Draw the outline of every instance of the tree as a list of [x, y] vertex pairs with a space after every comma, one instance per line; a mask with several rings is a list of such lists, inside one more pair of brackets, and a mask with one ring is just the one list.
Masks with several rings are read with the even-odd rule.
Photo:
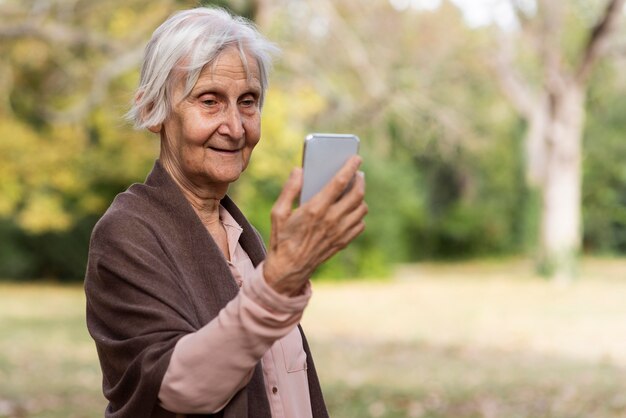
[[357, 132], [362, 138], [371, 209], [366, 232], [358, 245], [376, 245], [393, 260], [412, 261], [429, 257], [468, 257], [493, 251], [511, 251], [519, 242], [514, 236], [520, 223], [513, 214], [520, 206], [517, 194], [509, 191], [517, 188], [518, 178], [511, 131], [516, 119], [485, 70], [480, 53], [486, 41], [485, 31], [472, 31], [464, 25], [460, 11], [447, 1], [434, 11], [424, 12], [414, 9], [398, 10], [387, 0], [365, 2], [316, 0], [295, 2], [281, 1], [272, 2], [272, 17], [265, 28], [284, 50], [275, 78], [293, 92], [308, 86], [324, 99], [324, 105], [310, 121], [310, 130], [331, 130]]
[[581, 247], [581, 195], [582, 139], [585, 117], [586, 97], [590, 76], [594, 67], [607, 52], [609, 43], [623, 17], [624, 0], [609, 0], [594, 26], [587, 30], [586, 40], [581, 48], [568, 51], [565, 27], [571, 17], [572, 3], [559, 0], [538, 0], [536, 11], [528, 8], [528, 2], [512, 0], [521, 28], [520, 41], [525, 41], [538, 58], [538, 74], [529, 73], [523, 78], [513, 60], [514, 50], [521, 54], [523, 50], [510, 43], [512, 34], [501, 34], [502, 41], [496, 67], [502, 89], [528, 126], [525, 140], [527, 153], [527, 174], [529, 182], [539, 190], [541, 197], [540, 263], [544, 271], [558, 281], [570, 281], [574, 276], [577, 255]]
[[0, 4], [0, 122], [0, 276], [13, 278], [49, 276], [63, 278], [79, 278], [83, 275], [90, 229], [115, 195], [132, 183], [143, 179], [158, 151], [158, 140], [145, 133], [136, 131], [122, 120], [136, 86], [139, 66], [146, 41], [156, 26], [175, 10], [196, 5], [192, 0], [154, 0], [147, 8], [145, 0], [114, 0], [103, 2], [80, 0], [3, 0]]

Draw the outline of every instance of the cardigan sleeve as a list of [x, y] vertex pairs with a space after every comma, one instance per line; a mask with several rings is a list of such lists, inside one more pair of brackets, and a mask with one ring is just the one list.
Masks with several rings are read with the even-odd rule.
[[288, 297], [277, 293], [267, 285], [263, 276], [263, 264], [260, 264], [243, 286], [241, 292], [221, 311], [217, 317], [197, 332], [187, 335], [178, 341], [159, 393], [160, 401], [166, 409], [179, 413], [213, 413], [221, 410], [238, 390], [247, 384], [254, 367], [265, 353], [275, 342], [292, 331], [299, 321], [311, 295], [310, 285], [302, 296]]
[[87, 327], [96, 344], [103, 374], [103, 391], [109, 402], [105, 415], [112, 418], [127, 417], [174, 417], [157, 404], [159, 387], [169, 363], [174, 346], [181, 337], [194, 331], [193, 313], [186, 302], [185, 291], [177, 281], [177, 271], [150, 225], [139, 217], [119, 216], [113, 211], [106, 214], [98, 223], [92, 234], [85, 282]]

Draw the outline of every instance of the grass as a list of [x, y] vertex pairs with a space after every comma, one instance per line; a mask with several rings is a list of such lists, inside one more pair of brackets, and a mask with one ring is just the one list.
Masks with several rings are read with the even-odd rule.
[[86, 331], [84, 320], [84, 298], [81, 287], [39, 285], [17, 285], [1, 284], [0, 289], [0, 417], [14, 417], [71, 418], [103, 416], [104, 404], [100, 390], [101, 378], [94, 346]]
[[[603, 418], [626, 417], [626, 260], [589, 260], [584, 263], [579, 280], [570, 287], [558, 287], [533, 276], [525, 261], [505, 261], [450, 264], [423, 264], [399, 269], [395, 280], [314, 284], [314, 297], [302, 321], [311, 344], [332, 417], [404, 417]], [[84, 327], [84, 299], [81, 287], [67, 286], [2, 284], [0, 288], [0, 417], [101, 417], [105, 404], [100, 391], [100, 375], [95, 349]]]

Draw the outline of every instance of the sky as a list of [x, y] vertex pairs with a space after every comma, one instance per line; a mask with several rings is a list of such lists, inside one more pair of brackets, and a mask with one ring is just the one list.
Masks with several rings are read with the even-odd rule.
[[[516, 22], [512, 8], [508, 0], [450, 0], [460, 8], [469, 27], [479, 27], [495, 23], [504, 28], [512, 28], [516, 27]], [[441, 0], [389, 0], [390, 4], [395, 8], [399, 10], [405, 10], [409, 8], [413, 8], [419, 10], [433, 10], [437, 8], [441, 5]], [[527, 0], [523, 2], [529, 8], [534, 8], [534, 0]]]

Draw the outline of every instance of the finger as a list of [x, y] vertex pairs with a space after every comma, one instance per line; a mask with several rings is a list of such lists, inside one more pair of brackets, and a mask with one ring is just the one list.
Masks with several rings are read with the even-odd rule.
[[322, 262], [327, 260], [335, 254], [347, 246], [351, 242], [359, 235], [364, 231], [365, 227], [365, 222], [360, 221], [347, 231], [346, 231], [344, 235], [325, 251], [321, 257]]
[[331, 206], [327, 212], [330, 217], [338, 220], [362, 204], [365, 194], [365, 182], [363, 173], [359, 170], [355, 176], [352, 187], [337, 201]]
[[358, 237], [365, 229], [366, 225], [364, 221], [362, 220], [357, 223], [350, 229], [346, 233], [342, 241], [340, 241], [341, 248], [345, 248], [348, 244]]
[[295, 199], [299, 196], [302, 185], [302, 172], [301, 168], [294, 168], [291, 173], [280, 194], [273, 206], [271, 212], [272, 228], [271, 237], [271, 241], [275, 242], [275, 235], [277, 231], [277, 226], [281, 224], [281, 221], [290, 215]]
[[342, 167], [328, 184], [315, 196], [311, 199], [312, 203], [326, 207], [337, 201], [344, 192], [354, 177], [362, 161], [361, 157], [355, 155], [350, 158]]
[[361, 202], [361, 204], [350, 212], [343, 215], [335, 224], [336, 228], [334, 232], [334, 239], [341, 241], [348, 231], [351, 230], [354, 226], [362, 221], [368, 212], [368, 207], [365, 202]]
[[357, 209], [361, 205], [366, 203], [362, 200], [365, 196], [365, 179], [360, 171], [355, 175], [354, 183], [348, 192], [345, 194], [329, 208], [325, 212], [330, 224], [338, 223], [348, 215]]
[[302, 186], [302, 168], [294, 168], [291, 173], [272, 209], [272, 215], [284, 216], [290, 214], [295, 200], [298, 196]]

